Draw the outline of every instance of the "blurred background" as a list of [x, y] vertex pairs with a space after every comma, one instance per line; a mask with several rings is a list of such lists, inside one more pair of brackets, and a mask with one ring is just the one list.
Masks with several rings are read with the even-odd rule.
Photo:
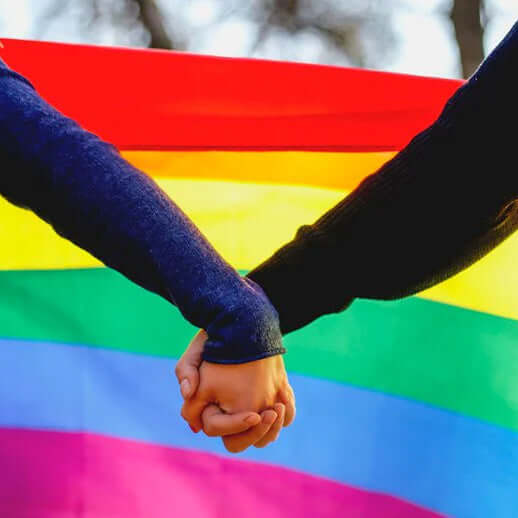
[[422, 75], [449, 77], [469, 77], [487, 52], [495, 46], [518, 17], [518, 2], [514, 0], [0, 0], [0, 37], [11, 37], [109, 45], [155, 47], [210, 54], [264, 58], [355, 66]]

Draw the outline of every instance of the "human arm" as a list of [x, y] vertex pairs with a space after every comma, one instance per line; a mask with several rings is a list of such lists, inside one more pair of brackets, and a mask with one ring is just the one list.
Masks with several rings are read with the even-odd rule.
[[125, 161], [114, 147], [88, 132], [47, 104], [26, 79], [10, 69], [0, 61], [0, 161], [2, 168], [0, 179], [0, 193], [13, 203], [31, 210], [54, 227], [59, 234], [75, 243], [143, 287], [160, 295], [177, 306], [187, 320], [196, 326], [207, 330], [210, 338], [205, 345], [205, 359], [215, 362], [238, 363], [283, 353], [277, 314], [260, 288], [242, 277], [222, 259], [184, 213], [159, 188], [152, 180]]
[[518, 109], [515, 93], [518, 89], [518, 28], [516, 25], [504, 41], [485, 62], [473, 78], [451, 98], [436, 123], [415, 137], [396, 157], [367, 179], [347, 197], [313, 224], [301, 227], [294, 239], [249, 273], [248, 277], [261, 285], [278, 311], [283, 334], [303, 327], [322, 315], [342, 311], [356, 298], [392, 299], [409, 295], [444, 280], [480, 258], [513, 232], [518, 224], [518, 211], [514, 202], [518, 192], [518, 178], [514, 170], [514, 133], [509, 131], [509, 122], [517, 121]]
[[504, 40], [486, 60], [472, 78], [450, 99], [437, 121], [413, 139], [405, 148], [337, 205], [312, 224], [301, 227], [293, 240], [247, 275], [262, 287], [278, 311], [283, 334], [303, 327], [322, 315], [343, 311], [356, 298], [391, 299], [407, 296], [429, 287], [457, 273], [485, 255], [513, 232], [518, 227], [518, 210], [515, 201], [518, 195], [518, 177], [515, 164], [513, 126], [518, 117], [518, 67], [518, 25], [515, 25]]

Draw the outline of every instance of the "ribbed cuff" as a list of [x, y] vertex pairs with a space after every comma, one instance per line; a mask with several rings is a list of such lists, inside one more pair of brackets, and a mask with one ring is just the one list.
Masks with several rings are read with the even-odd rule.
[[232, 358], [228, 351], [224, 348], [220, 348], [218, 343], [214, 343], [211, 339], [206, 341], [202, 357], [203, 360], [208, 362], [229, 365], [246, 363], [259, 360], [273, 356], [286, 353], [286, 349], [282, 347], [277, 349], [272, 349], [268, 351], [260, 352], [247, 356]]
[[253, 281], [247, 278], [242, 278], [243, 284], [247, 288], [240, 294], [240, 304], [229, 311], [227, 303], [224, 310], [211, 321], [206, 330], [209, 337], [204, 346], [203, 359], [210, 362], [224, 364], [238, 364], [258, 360], [287, 352], [282, 345], [282, 336], [280, 331], [278, 314], [262, 289]]

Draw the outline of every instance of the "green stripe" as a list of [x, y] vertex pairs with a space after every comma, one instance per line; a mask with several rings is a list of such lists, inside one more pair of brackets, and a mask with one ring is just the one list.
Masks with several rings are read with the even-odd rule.
[[[357, 301], [345, 313], [325, 317], [286, 338], [288, 367], [291, 371], [357, 385], [422, 401], [518, 430], [518, 322], [507, 319], [415, 298], [394, 302]], [[84, 344], [154, 355], [178, 357], [195, 331], [173, 306], [129, 282], [109, 269], [84, 270], [0, 272], [0, 336]]]

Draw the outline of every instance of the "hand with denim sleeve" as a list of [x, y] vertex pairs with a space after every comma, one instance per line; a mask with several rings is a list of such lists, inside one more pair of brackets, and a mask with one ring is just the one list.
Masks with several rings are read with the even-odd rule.
[[45, 102], [26, 79], [10, 69], [0, 59], [0, 160], [3, 166], [0, 178], [0, 193], [13, 203], [33, 211], [52, 226], [57, 233], [73, 242], [141, 286], [163, 297], [176, 306], [190, 323], [208, 331], [203, 356], [206, 361], [222, 364], [234, 364], [259, 360], [284, 353], [277, 312], [261, 289], [252, 281], [242, 277], [224, 261], [190, 220], [151, 179], [123, 159], [115, 148], [81, 127]]

